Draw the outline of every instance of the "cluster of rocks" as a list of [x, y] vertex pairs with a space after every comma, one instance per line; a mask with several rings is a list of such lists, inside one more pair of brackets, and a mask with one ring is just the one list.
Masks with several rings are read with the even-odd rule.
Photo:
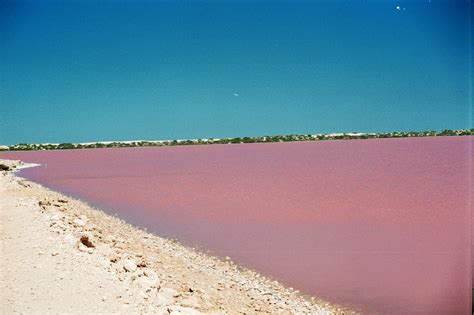
[[[163, 286], [158, 275], [141, 254], [128, 253], [122, 250], [124, 241], [107, 233], [89, 220], [88, 216], [74, 211], [74, 207], [68, 207], [69, 199], [61, 198], [46, 198], [38, 202], [39, 209], [41, 213], [49, 215], [50, 227], [56, 234], [65, 234], [64, 239], [79, 251], [93, 255], [105, 257], [104, 268], [116, 276], [116, 280], [126, 284], [127, 296], [116, 296], [122, 298], [124, 304], [130, 304], [132, 300], [152, 308], [158, 314], [204, 314], [200, 311], [212, 310], [216, 307], [204, 298], [198, 296], [199, 292], [192, 289], [182, 287], [178, 289]], [[219, 314], [213, 310], [212, 314]], [[103, 301], [108, 299], [104, 296]]]
[[0, 171], [4, 171], [6, 172], [11, 171], [15, 171], [19, 166], [23, 165], [23, 162], [18, 160], [0, 160]]

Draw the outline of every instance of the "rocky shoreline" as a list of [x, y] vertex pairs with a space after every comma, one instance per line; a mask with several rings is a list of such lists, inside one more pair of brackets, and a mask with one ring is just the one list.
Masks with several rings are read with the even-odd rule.
[[0, 161], [1, 233], [2, 272], [0, 276], [2, 291], [2, 313], [22, 312], [125, 313], [182, 314], [353, 314], [355, 312], [303, 294], [255, 272], [235, 265], [232, 261], [210, 256], [182, 245], [173, 240], [165, 239], [134, 227], [119, 219], [92, 208], [83, 202], [53, 191], [15, 175], [14, 171], [24, 165], [20, 162]]

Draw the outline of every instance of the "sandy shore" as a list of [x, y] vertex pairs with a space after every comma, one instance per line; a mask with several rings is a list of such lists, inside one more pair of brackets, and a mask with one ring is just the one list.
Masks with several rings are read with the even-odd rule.
[[79, 201], [18, 177], [11, 171], [0, 171], [0, 202], [1, 262], [0, 275], [1, 313], [133, 313], [178, 314], [352, 314], [355, 313], [317, 299], [308, 297], [277, 282], [235, 265], [230, 261], [209, 256], [184, 246], [175, 241], [162, 238], [134, 227], [115, 217], [110, 216]]

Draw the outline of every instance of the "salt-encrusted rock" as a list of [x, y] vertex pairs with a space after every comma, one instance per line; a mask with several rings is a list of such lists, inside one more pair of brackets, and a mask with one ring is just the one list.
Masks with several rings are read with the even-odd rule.
[[50, 219], [51, 221], [55, 221], [60, 220], [60, 216], [57, 214], [56, 214], [50, 217]]
[[151, 271], [147, 271], [147, 272], [142, 275], [144, 276], [139, 276], [135, 279], [134, 283], [138, 283], [136, 284], [147, 292], [152, 290], [153, 289], [159, 290], [160, 288], [160, 280], [157, 275], [153, 272]]
[[87, 223], [86, 222], [80, 219], [74, 219], [73, 222], [76, 226], [83, 226]]
[[134, 261], [130, 259], [126, 259], [123, 264], [123, 268], [128, 272], [133, 272], [137, 269], [137, 265]]

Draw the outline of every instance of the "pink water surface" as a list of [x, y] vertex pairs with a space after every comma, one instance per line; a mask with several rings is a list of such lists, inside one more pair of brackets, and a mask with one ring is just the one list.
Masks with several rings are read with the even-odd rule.
[[132, 148], [1, 153], [2, 158], [16, 158], [43, 165], [22, 171], [21, 175], [50, 187], [80, 198], [161, 235], [175, 237], [190, 245], [196, 245], [220, 255], [228, 255], [243, 265], [253, 268], [313, 295], [373, 314], [470, 314], [471, 300], [471, 250], [470, 165], [472, 137], [424, 138], [227, 145]]

